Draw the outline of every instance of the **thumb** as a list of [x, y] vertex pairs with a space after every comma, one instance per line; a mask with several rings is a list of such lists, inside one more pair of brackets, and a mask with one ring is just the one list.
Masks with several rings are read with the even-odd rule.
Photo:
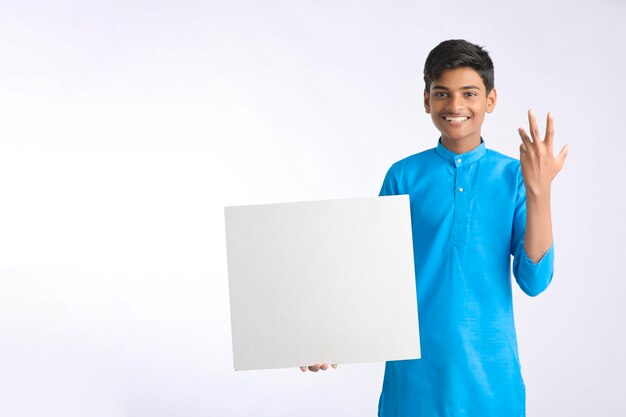
[[559, 162], [559, 167], [562, 167], [568, 154], [569, 148], [569, 144], [566, 144], [561, 150], [557, 157], [557, 161]]

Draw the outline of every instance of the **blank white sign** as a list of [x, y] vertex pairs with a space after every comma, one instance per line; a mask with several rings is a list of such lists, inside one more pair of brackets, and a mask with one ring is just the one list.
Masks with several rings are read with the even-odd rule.
[[225, 207], [228, 268], [234, 363], [235, 370], [244, 370], [293, 367], [318, 363], [351, 363], [411, 359], [420, 358], [416, 292], [411, 227], [409, 195], [231, 207]]

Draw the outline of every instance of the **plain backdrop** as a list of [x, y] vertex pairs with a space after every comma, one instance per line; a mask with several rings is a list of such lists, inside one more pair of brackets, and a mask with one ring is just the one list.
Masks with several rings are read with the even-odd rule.
[[[375, 416], [384, 364], [341, 365], [334, 371], [302, 374], [299, 369], [235, 372], [232, 365], [223, 207], [230, 205], [376, 196], [389, 165], [403, 157], [436, 146], [437, 132], [422, 107], [422, 67], [428, 51], [443, 39], [464, 38], [485, 46], [495, 62], [498, 105], [486, 119], [483, 134], [487, 147], [517, 157], [520, 140], [516, 128], [527, 125], [526, 110], [532, 107], [539, 115], [554, 112], [557, 150], [569, 142], [571, 155], [553, 184], [553, 216], [557, 269], [550, 289], [533, 299], [515, 289], [515, 309], [522, 367], [527, 387], [528, 416], [622, 416], [626, 342], [624, 182], [626, 85], [623, 80], [626, 4], [621, 1], [319, 1], [32, 1], [0, 0], [0, 416]], [[325, 297], [324, 287], [302, 297]]]

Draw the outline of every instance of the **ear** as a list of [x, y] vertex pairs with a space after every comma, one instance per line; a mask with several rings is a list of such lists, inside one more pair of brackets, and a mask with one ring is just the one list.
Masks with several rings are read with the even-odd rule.
[[428, 90], [425, 89], [424, 92], [424, 105], [426, 113], [429, 114], [431, 113], [430, 102], [430, 95], [428, 91]]
[[490, 91], [490, 92], [487, 97], [487, 105], [486, 112], [488, 113], [492, 113], [495, 108], [497, 100], [497, 93], [495, 87]]

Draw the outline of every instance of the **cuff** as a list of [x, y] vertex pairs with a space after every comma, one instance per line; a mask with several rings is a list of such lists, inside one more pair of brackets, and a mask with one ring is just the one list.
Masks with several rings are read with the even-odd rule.
[[521, 244], [522, 246], [522, 254], [524, 262], [531, 265], [539, 265], [548, 262], [552, 262], [554, 258], [554, 241], [548, 250], [544, 254], [539, 261], [535, 262], [529, 257], [525, 249], [524, 245], [522, 240]]
[[527, 294], [531, 296], [535, 296], [544, 291], [549, 285], [552, 279], [554, 270], [554, 242], [538, 262], [535, 262], [529, 258], [525, 250], [522, 241], [521, 246], [520, 261], [518, 265], [518, 269], [516, 278], [521, 289]]

